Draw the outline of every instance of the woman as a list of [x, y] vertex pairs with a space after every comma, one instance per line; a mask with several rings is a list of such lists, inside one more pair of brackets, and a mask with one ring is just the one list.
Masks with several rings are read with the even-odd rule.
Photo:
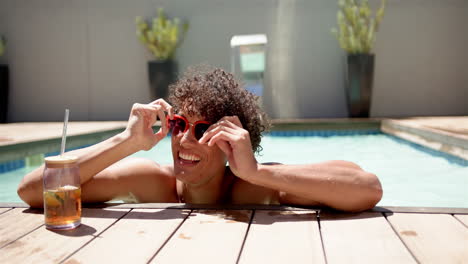
[[[326, 206], [345, 211], [360, 211], [372, 208], [381, 199], [382, 191], [378, 178], [373, 174], [364, 171], [354, 163], [343, 161], [329, 161], [306, 165], [258, 164], [254, 155], [260, 148], [261, 133], [268, 128], [267, 118], [257, 105], [255, 97], [238, 84], [232, 75], [218, 68], [206, 73], [199, 73], [186, 76], [171, 87], [170, 104], [160, 98], [149, 104], [133, 104], [126, 131], [95, 145], [68, 153], [78, 157], [82, 189], [82, 202], [103, 202], [115, 199], [132, 199], [137, 202], [180, 202], [200, 204], [217, 203], [252, 204], [285, 204], [319, 206]], [[18, 188], [18, 195], [32, 207], [42, 207], [42, 166], [25, 176]], [[153, 148], [167, 135], [171, 130], [173, 165], [160, 165], [152, 161], [143, 159], [122, 159], [136, 152]], [[162, 127], [157, 133], [153, 133], [152, 126], [157, 119], [161, 121]]]

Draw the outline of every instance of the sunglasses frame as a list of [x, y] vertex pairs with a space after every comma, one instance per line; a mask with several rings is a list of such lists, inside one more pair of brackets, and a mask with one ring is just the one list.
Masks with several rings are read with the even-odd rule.
[[[198, 138], [197, 137], [195, 132], [197, 124], [201, 124], [212, 125], [210, 122], [202, 120], [197, 121], [194, 123], [190, 123], [187, 119], [186, 117], [180, 115], [174, 114], [174, 118], [172, 119], [170, 119], [169, 115], [166, 116], [166, 120], [167, 126], [171, 131], [172, 134], [173, 127], [171, 130], [170, 121], [172, 120], [176, 120], [177, 118], [182, 119], [185, 123], [186, 124], [183, 130], [179, 131], [178, 133], [183, 132], [181, 133], [186, 133], [186, 131], [190, 128], [188, 127], [193, 127], [192, 131], [192, 135], [198, 140], [202, 137]], [[202, 134], [203, 137], [203, 135], [206, 131]]]

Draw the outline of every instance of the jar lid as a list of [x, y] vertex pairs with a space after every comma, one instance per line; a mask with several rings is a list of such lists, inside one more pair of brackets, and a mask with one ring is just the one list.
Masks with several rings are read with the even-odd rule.
[[51, 157], [46, 157], [45, 160], [46, 164], [55, 165], [64, 165], [74, 163], [76, 163], [78, 159], [76, 156], [49, 156]]

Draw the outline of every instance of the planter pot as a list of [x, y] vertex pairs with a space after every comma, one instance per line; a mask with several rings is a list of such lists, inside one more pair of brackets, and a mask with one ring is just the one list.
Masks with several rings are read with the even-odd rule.
[[346, 86], [346, 94], [348, 106], [348, 111], [349, 117], [369, 117], [369, 115], [371, 104], [371, 100], [373, 80], [374, 64], [374, 54], [349, 54], [347, 57]]
[[168, 94], [168, 89], [169, 85], [175, 81], [177, 74], [177, 63], [171, 60], [165, 61], [152, 61], [148, 62], [148, 68], [149, 78], [151, 90], [151, 96], [153, 100], [160, 98], [167, 100]]
[[7, 121], [8, 102], [9, 88], [9, 70], [8, 65], [2, 64], [0, 64], [0, 123], [6, 123]]

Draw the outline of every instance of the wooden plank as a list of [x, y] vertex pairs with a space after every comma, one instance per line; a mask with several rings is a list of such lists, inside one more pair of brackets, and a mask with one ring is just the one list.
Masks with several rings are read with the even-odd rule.
[[454, 217], [455, 217], [465, 225], [465, 227], [468, 227], [468, 215], [455, 214]]
[[245, 242], [240, 258], [240, 263], [325, 263], [319, 229], [315, 211], [267, 211], [260, 210], [256, 211]]
[[468, 230], [462, 224], [449, 214], [423, 214], [401, 213], [397, 213], [388, 216], [387, 218], [409, 249], [419, 262], [424, 263], [464, 263], [468, 262]]
[[[187, 217], [191, 210], [167, 209], [138, 209], [132, 211], [110, 228], [70, 258], [64, 263], [147, 263], [186, 217]], [[124, 252], [124, 254], [116, 254], [116, 252]]]
[[39, 227], [44, 224], [44, 218], [42, 210], [38, 210], [19, 208], [17, 208], [0, 215], [0, 248], [1, 248], [24, 235]]
[[39, 261], [42, 263], [58, 263], [101, 233], [104, 229], [108, 227], [128, 211], [120, 209], [83, 209], [83, 216], [81, 226], [75, 229], [66, 231], [52, 231], [48, 230], [44, 227], [39, 228], [25, 236], [8, 245], [0, 250], [0, 263], [34, 263]]
[[0, 202], [0, 207], [4, 207], [17, 208], [28, 208], [31, 207], [27, 204], [23, 202]]
[[0, 215], [6, 212], [7, 211], [11, 210], [13, 208], [0, 208]]
[[192, 212], [187, 219], [174, 235], [150, 263], [236, 263], [245, 235], [252, 211], [242, 210], [198, 210]]
[[414, 259], [392, 229], [381, 213], [375, 213], [365, 212], [363, 213], [350, 214], [338, 213], [324, 213], [320, 214], [320, 221], [322, 237], [326, 256], [328, 264], [335, 263], [416, 263]]

